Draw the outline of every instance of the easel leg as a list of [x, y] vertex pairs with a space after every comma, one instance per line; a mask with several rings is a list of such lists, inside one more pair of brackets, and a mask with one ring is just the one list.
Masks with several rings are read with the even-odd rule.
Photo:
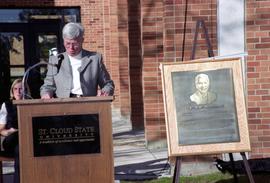
[[181, 157], [176, 156], [178, 157], [176, 157], [175, 169], [174, 170], [173, 183], [179, 183], [180, 177], [181, 162]]
[[243, 159], [244, 164], [246, 171], [247, 174], [249, 179], [250, 183], [255, 183], [254, 180], [253, 176], [251, 172], [250, 167], [247, 160], [246, 156], [244, 152], [240, 152], [241, 155]]
[[232, 167], [234, 180], [235, 183], [238, 183], [237, 173], [236, 173], [234, 160], [233, 155], [232, 153], [229, 153], [229, 156]]

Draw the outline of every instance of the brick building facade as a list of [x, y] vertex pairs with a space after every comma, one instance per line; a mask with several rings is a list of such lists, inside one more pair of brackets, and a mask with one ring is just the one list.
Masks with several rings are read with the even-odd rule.
[[[83, 0], [13, 0], [1, 0], [0, 8], [20, 8], [29, 7], [33, 8], [48, 7], [79, 7], [81, 15], [81, 21], [86, 29], [84, 48], [97, 51], [103, 54], [105, 63], [116, 85], [115, 99], [113, 103], [114, 110], [119, 110], [122, 116], [131, 119], [133, 129], [144, 129], [147, 143], [150, 148], [164, 146], [166, 142], [166, 133], [162, 90], [159, 66], [160, 62], [172, 62], [190, 59], [197, 20], [204, 20], [215, 55], [219, 54], [217, 29], [218, 22], [217, 9], [219, 1], [215, 0], [140, 0]], [[245, 15], [245, 48], [248, 55], [245, 60], [246, 70], [248, 120], [252, 149], [251, 157], [268, 157], [270, 152], [270, 65], [268, 61], [270, 57], [270, 41], [269, 37], [270, 31], [270, 1], [246, 0], [245, 5]], [[196, 58], [203, 58], [208, 57], [204, 34], [200, 31], [196, 53]]]

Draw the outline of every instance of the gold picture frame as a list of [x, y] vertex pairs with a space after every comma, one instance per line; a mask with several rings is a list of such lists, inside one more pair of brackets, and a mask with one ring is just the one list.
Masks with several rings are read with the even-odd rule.
[[231, 58], [229, 59], [219, 59], [187, 61], [183, 62], [165, 63], [160, 64], [161, 73], [165, 114], [167, 135], [168, 151], [168, 156], [177, 156], [211, 154], [238, 152], [247, 152], [251, 150], [250, 145], [247, 117], [245, 100], [243, 76], [241, 58]]

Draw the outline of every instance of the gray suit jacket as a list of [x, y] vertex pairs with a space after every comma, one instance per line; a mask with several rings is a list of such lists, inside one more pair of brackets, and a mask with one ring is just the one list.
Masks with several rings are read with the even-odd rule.
[[[80, 79], [83, 96], [96, 96], [98, 87], [99, 86], [103, 92], [109, 93], [112, 96], [114, 92], [114, 84], [102, 61], [102, 57], [100, 53], [85, 51], [87, 50], [82, 50], [82, 65], [79, 69], [80, 75]], [[65, 98], [70, 97], [71, 90], [73, 85], [72, 70], [68, 56], [66, 52], [62, 53], [64, 57], [61, 64], [59, 71], [56, 66], [48, 65], [46, 77], [43, 84], [40, 89], [40, 95], [48, 94], [52, 97]], [[52, 55], [49, 59], [49, 63], [56, 65], [58, 64], [58, 57]]]

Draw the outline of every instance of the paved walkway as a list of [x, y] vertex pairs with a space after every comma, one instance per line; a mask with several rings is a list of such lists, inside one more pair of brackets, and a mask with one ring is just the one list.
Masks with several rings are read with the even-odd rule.
[[[146, 148], [144, 132], [142, 131], [132, 131], [131, 126], [128, 120], [122, 119], [118, 117], [121, 115], [113, 115], [114, 158], [115, 166], [115, 180], [139, 180], [156, 179], [162, 177], [172, 177], [173, 175], [174, 167], [171, 167], [168, 161], [167, 148], [161, 149], [150, 150]], [[204, 174], [218, 171], [213, 161], [212, 157], [208, 157], [202, 156], [195, 160], [191, 157], [187, 157], [182, 159], [181, 166], [181, 174], [186, 176]]]
[[167, 159], [167, 149], [150, 150], [146, 148], [144, 132], [142, 131], [132, 131], [131, 126], [128, 120], [122, 119], [117, 116], [113, 116], [113, 128], [114, 150], [114, 154], [115, 176], [115, 180], [143, 180], [156, 179], [162, 176], [166, 176], [170, 175], [170, 166]]
[[[114, 158], [115, 166], [115, 180], [141, 180], [156, 179], [162, 177], [172, 177], [173, 175], [174, 168], [170, 166], [168, 161], [167, 148], [161, 149], [150, 150], [146, 148], [144, 132], [142, 131], [132, 131], [131, 126], [128, 120], [123, 119], [119, 118], [119, 115], [113, 115]], [[217, 171], [217, 169], [213, 163], [212, 159], [209, 157], [201, 157], [201, 160], [197, 160], [193, 161], [191, 157], [187, 157], [182, 159], [181, 166], [181, 174], [186, 176], [203, 174]]]

